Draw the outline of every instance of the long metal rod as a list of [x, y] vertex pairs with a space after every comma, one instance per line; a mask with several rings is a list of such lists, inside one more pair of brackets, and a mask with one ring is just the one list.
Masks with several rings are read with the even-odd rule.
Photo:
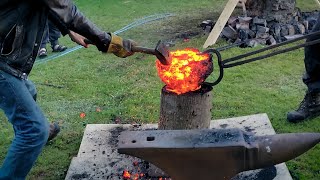
[[[286, 41], [282, 43], [280, 43], [264, 48], [254, 51], [244, 54], [227, 59], [223, 61], [224, 63], [224, 64], [248, 57], [256, 54], [260, 53], [276, 48], [293, 43], [301, 40], [309, 38], [315, 36], [320, 35], [320, 31], [318, 31], [316, 32], [310, 33], [310, 34], [299, 37], [295, 39]], [[304, 46], [296, 46], [299, 47], [292, 50], [294, 50], [303, 47], [309, 46], [317, 43], [306, 43], [302, 45]], [[284, 52], [289, 52], [287, 51], [286, 51]], [[313, 42], [312, 40], [311, 42]], [[289, 47], [288, 49], [290, 49]]]
[[223, 68], [229, 68], [245, 64], [260, 60], [267, 58], [284, 53], [288, 52], [305, 47], [313, 45], [318, 44], [320, 43], [320, 39], [318, 40], [312, 41], [302, 44], [288, 48], [281, 50], [276, 51], [272, 53], [264, 55], [258, 57], [252, 58], [246, 60], [235, 62], [229, 61], [229, 65], [227, 61], [223, 61]]

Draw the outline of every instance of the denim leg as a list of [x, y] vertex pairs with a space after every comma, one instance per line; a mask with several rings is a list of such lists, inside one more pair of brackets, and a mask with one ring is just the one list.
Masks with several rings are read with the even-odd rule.
[[35, 102], [37, 99], [37, 91], [35, 86], [33, 82], [29, 80], [25, 80], [25, 84], [27, 88], [34, 100]]
[[22, 80], [0, 71], [0, 108], [4, 111], [14, 130], [15, 136], [13, 140], [0, 170], [0, 180], [21, 180], [25, 179], [40, 153], [43, 147], [47, 141], [49, 129], [49, 124], [34, 99], [36, 92], [35, 88], [32, 82], [27, 80]]
[[52, 49], [54, 46], [59, 44], [58, 38], [59, 39], [61, 37], [61, 33], [57, 27], [50, 21], [48, 22], [49, 30], [49, 40], [51, 44]]
[[[320, 44], [314, 44], [316, 45], [306, 47], [305, 50], [305, 58], [304, 62], [305, 62], [306, 73], [303, 77], [303, 82], [307, 85], [309, 92], [320, 92]], [[319, 12], [319, 16], [314, 28], [313, 27], [313, 32], [315, 31], [319, 31], [320, 29], [320, 14]], [[318, 36], [307, 39], [307, 41], [311, 41], [313, 40], [320, 39], [320, 35], [318, 35]]]

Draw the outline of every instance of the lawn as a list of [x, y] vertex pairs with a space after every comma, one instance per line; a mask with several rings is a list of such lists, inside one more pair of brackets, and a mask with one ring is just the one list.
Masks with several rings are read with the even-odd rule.
[[[156, 123], [159, 115], [160, 91], [163, 85], [157, 75], [154, 57], [138, 54], [126, 59], [121, 59], [109, 54], [101, 54], [93, 46], [86, 49], [81, 49], [50, 61], [35, 65], [30, 78], [38, 87], [38, 102], [50, 121], [58, 121], [62, 128], [61, 134], [46, 146], [27, 179], [50, 179], [57, 180], [64, 179], [72, 157], [76, 156], [86, 124], [99, 123], [113, 123], [116, 119], [124, 123]], [[267, 113], [277, 133], [306, 132], [320, 132], [320, 118], [297, 124], [291, 124], [286, 121], [286, 112], [295, 109], [303, 97], [306, 89], [301, 80], [301, 76], [304, 72], [303, 55], [303, 49], [276, 56], [264, 61], [257, 62], [226, 70], [224, 80], [214, 88], [213, 110], [212, 119], [216, 119], [248, 115], [259, 113]], [[93, 0], [76, 0], [79, 9], [101, 28], [107, 31], [114, 32], [127, 25], [144, 17], [156, 14], [171, 13], [175, 16], [141, 25], [120, 34], [124, 37], [133, 39], [145, 46], [154, 47], [158, 39], [171, 40], [175, 43], [173, 50], [188, 47], [201, 48], [206, 38], [197, 26], [203, 20], [217, 18], [222, 10], [226, 0], [203, 0], [199, 1], [179, 0], [116, 0], [101, 1]], [[320, 145], [305, 154], [287, 163], [294, 179], [320, 179]], [[2, 161], [13, 137], [13, 130], [3, 114], [0, 114], [0, 162]], [[314, 10], [317, 6], [313, 0], [298, 0], [298, 6], [304, 11]], [[253, 50], [247, 49], [234, 48], [222, 53], [224, 59]], [[71, 48], [75, 46], [67, 37], [62, 37], [61, 42]], [[196, 34], [186, 42], [184, 38], [191, 34]], [[215, 74], [207, 80], [212, 81], [217, 75]], [[87, 114], [84, 118], [79, 117], [80, 113]], [[221, 40], [217, 46], [224, 44]]]

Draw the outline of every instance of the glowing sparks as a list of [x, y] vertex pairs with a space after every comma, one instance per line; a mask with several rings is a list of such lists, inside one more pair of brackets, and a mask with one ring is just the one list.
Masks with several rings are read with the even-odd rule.
[[126, 170], [124, 171], [123, 172], [123, 179], [130, 179], [131, 178], [131, 174]]
[[212, 71], [212, 64], [211, 59], [209, 54], [200, 54], [200, 51], [196, 49], [187, 49], [175, 51], [170, 53], [171, 63], [170, 65], [162, 65], [158, 60], [156, 63], [158, 74], [162, 81], [167, 85], [166, 89], [177, 94], [181, 94], [192, 91], [195, 91], [201, 88], [201, 85]]
[[87, 115], [83, 112], [81, 112], [79, 116], [81, 118], [85, 118], [86, 116]]

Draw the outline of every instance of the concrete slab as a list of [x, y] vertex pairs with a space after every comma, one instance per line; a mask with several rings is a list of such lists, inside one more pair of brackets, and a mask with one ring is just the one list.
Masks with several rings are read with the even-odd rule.
[[117, 143], [118, 143], [117, 139], [122, 131], [131, 130], [137, 130], [156, 129], [157, 125], [148, 124], [144, 125], [135, 125], [123, 124], [125, 125], [117, 124], [87, 124], [84, 134], [78, 153], [77, 157], [102, 157], [107, 158], [114, 157], [118, 157], [119, 155], [116, 150], [117, 150]]
[[[134, 162], [138, 162], [140, 168], [144, 168], [144, 162], [136, 158], [131, 157], [124, 155], [117, 154], [117, 138], [122, 131], [129, 130], [140, 130], [157, 129], [157, 124], [137, 125], [132, 125], [124, 124], [126, 125], [112, 124], [88, 124], [85, 130], [82, 142], [79, 149], [78, 156], [73, 159], [70, 165], [66, 178], [66, 180], [75, 179], [112, 179], [116, 180], [122, 177], [118, 175], [122, 173], [124, 169], [134, 170], [138, 167], [132, 163]], [[219, 129], [224, 128], [239, 128], [247, 132], [251, 132], [258, 136], [261, 135], [269, 135], [276, 134], [269, 119], [267, 114], [259, 114], [227, 119], [215, 120], [211, 121], [211, 128]], [[262, 178], [265, 180], [292, 180], [289, 171], [284, 163], [279, 165], [265, 169], [252, 171], [244, 172], [233, 178], [233, 180], [257, 180]]]
[[218, 129], [233, 128], [238, 128], [243, 130], [244, 131], [253, 133], [258, 136], [267, 135], [271, 135], [276, 134], [268, 117], [267, 114], [258, 114], [254, 115], [240, 117], [232, 118], [216, 120], [213, 120], [210, 125], [210, 128]]

